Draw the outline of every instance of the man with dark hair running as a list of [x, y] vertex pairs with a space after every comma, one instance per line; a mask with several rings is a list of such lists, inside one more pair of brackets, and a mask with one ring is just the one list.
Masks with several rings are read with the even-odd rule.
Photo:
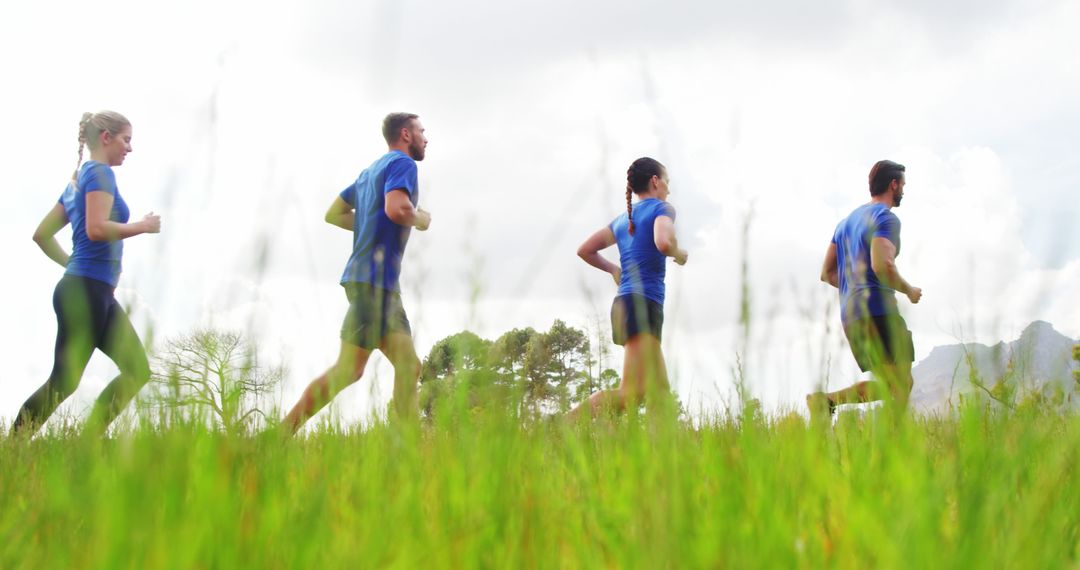
[[402, 303], [398, 281], [402, 258], [412, 227], [424, 232], [431, 222], [431, 214], [417, 207], [419, 197], [417, 162], [424, 160], [427, 140], [417, 114], [393, 113], [384, 118], [382, 132], [390, 149], [361, 173], [358, 179], [337, 196], [324, 217], [328, 223], [353, 232], [354, 246], [341, 280], [350, 305], [342, 326], [340, 352], [335, 364], [310, 384], [284, 420], [285, 427], [294, 433], [341, 390], [360, 379], [372, 350], [380, 349], [395, 367], [392, 414], [399, 420], [411, 421], [416, 415], [416, 387], [421, 365], [412, 340], [410, 324]]
[[906, 182], [904, 165], [883, 159], [875, 164], [869, 174], [871, 201], [857, 208], [838, 224], [824, 260], [821, 279], [839, 289], [842, 325], [856, 360], [862, 372], [870, 371], [875, 378], [832, 393], [819, 392], [807, 395], [807, 403], [813, 418], [830, 416], [838, 405], [882, 400], [894, 404], [896, 410], [905, 410], [912, 387], [911, 366], [914, 356], [911, 333], [899, 313], [895, 293], [901, 292], [913, 303], [919, 303], [922, 291], [901, 277], [894, 261], [900, 250], [900, 221], [890, 209], [900, 206]]

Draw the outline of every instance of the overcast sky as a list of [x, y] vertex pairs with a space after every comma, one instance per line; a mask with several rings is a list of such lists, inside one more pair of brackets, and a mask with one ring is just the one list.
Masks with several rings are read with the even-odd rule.
[[[55, 325], [50, 295], [62, 271], [40, 253], [29, 236], [59, 195], [75, 162], [80, 113], [114, 108], [134, 122], [134, 152], [116, 174], [134, 219], [151, 210], [162, 214], [163, 233], [128, 239], [118, 299], [131, 307], [136, 327], [162, 339], [205, 325], [245, 330], [258, 340], [264, 359], [290, 368], [281, 403], [291, 405], [306, 383], [333, 361], [346, 302], [337, 282], [351, 247], [350, 234], [322, 222], [322, 214], [338, 192], [386, 149], [378, 129], [387, 111], [419, 112], [431, 142], [420, 170], [421, 204], [434, 215], [430, 232], [412, 234], [401, 282], [421, 357], [438, 340], [466, 327], [490, 339], [517, 325], [546, 330], [557, 317], [581, 329], [606, 316], [614, 291], [609, 278], [575, 258], [577, 244], [624, 209], [625, 168], [638, 156], [653, 155], [669, 167], [678, 231], [691, 256], [687, 267], [669, 266], [664, 345], [676, 390], [692, 408], [715, 410], [731, 397], [743, 256], [746, 251], [753, 321], [746, 362], [748, 388], [771, 407], [795, 406], [826, 375], [832, 388], [860, 377], [838, 330], [837, 296], [817, 276], [836, 221], [867, 200], [866, 175], [874, 161], [887, 157], [908, 166], [900, 270], [925, 293], [918, 307], [901, 302], [921, 359], [937, 344], [1012, 340], [1032, 319], [1045, 319], [1066, 335], [1080, 338], [1080, 152], [1080, 65], [1080, 4], [1071, 1], [843, 2], [478, 1], [132, 2], [22, 2], [5, 7], [0, 32], [6, 136], [0, 138], [9, 190], [0, 237], [8, 246], [3, 292], [7, 300], [0, 342], [0, 417], [10, 417], [50, 372]], [[363, 418], [389, 398], [392, 373], [384, 361], [336, 404], [345, 419]], [[81, 414], [116, 370], [99, 353], [68, 409]]]

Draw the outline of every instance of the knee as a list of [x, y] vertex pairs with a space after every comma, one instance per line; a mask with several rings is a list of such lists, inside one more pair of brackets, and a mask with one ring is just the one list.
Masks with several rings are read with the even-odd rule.
[[410, 353], [394, 361], [393, 364], [396, 372], [402, 375], [406, 375], [410, 378], [419, 378], [421, 370], [421, 363], [417, 355]]
[[54, 368], [53, 372], [45, 383], [42, 392], [57, 401], [62, 401], [71, 395], [77, 388], [80, 382], [80, 377], [73, 370], [68, 367], [60, 365]]
[[348, 357], [343, 354], [331, 368], [328, 373], [330, 383], [336, 386], [341, 385], [349, 385], [359, 380], [363, 376], [367, 361], [367, 357]]
[[141, 352], [130, 357], [124, 370], [121, 371], [123, 375], [127, 376], [132, 379], [137, 386], [143, 386], [150, 380], [152, 373], [148, 360], [145, 353]]
[[46, 383], [48, 396], [57, 403], [64, 401], [75, 392], [80, 382], [80, 378], [69, 375], [67, 375], [57, 378], [51, 379]]
[[646, 392], [643, 386], [628, 383], [621, 391], [621, 394], [624, 406], [636, 408], [645, 402]]

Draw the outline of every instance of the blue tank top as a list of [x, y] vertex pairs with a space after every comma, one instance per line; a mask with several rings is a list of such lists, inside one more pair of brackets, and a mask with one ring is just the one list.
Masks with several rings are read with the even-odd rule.
[[654, 197], [636, 202], [632, 207], [635, 230], [634, 235], [630, 236], [628, 215], [624, 213], [611, 222], [609, 226], [616, 240], [620, 256], [621, 279], [617, 295], [637, 294], [663, 305], [665, 296], [666, 256], [657, 249], [654, 240], [654, 221], [659, 216], [667, 216], [675, 220], [675, 207]]
[[898, 312], [895, 290], [881, 283], [871, 266], [871, 241], [877, 237], [886, 238], [894, 244], [898, 256], [900, 249], [900, 220], [884, 204], [871, 203], [860, 206], [838, 224], [832, 240], [837, 250], [837, 263], [842, 322], [847, 323], [869, 316], [880, 316]]
[[122, 267], [121, 262], [123, 247], [122, 240], [111, 241], [95, 241], [90, 239], [86, 232], [86, 193], [101, 191], [109, 193], [115, 199], [108, 220], [119, 223], [127, 223], [130, 215], [128, 206], [118, 191], [113, 170], [107, 165], [93, 160], [85, 162], [81, 167], [77, 179], [77, 187], [69, 183], [58, 201], [64, 209], [73, 231], [73, 247], [65, 273], [69, 275], [85, 277], [101, 281], [115, 288], [118, 283]]

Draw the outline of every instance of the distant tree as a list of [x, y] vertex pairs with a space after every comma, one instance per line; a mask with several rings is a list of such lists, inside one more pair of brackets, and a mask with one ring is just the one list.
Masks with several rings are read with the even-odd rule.
[[517, 393], [518, 410], [538, 414], [568, 409], [571, 399], [592, 392], [582, 390], [599, 384], [617, 382], [618, 374], [612, 370], [602, 371], [599, 379], [593, 376], [590, 343], [587, 334], [557, 319], [548, 331], [541, 333], [532, 328], [514, 328], [491, 342], [466, 331], [444, 338], [434, 345], [422, 365], [421, 382], [421, 405], [426, 415], [431, 415], [438, 399], [462, 388], [470, 390], [469, 406], [479, 406], [494, 398], [507, 405], [503, 399]]
[[490, 358], [496, 372], [503, 375], [518, 378], [524, 377], [528, 347], [532, 339], [537, 333], [532, 327], [521, 329], [515, 328], [503, 334], [492, 344]]
[[420, 382], [423, 383], [448, 377], [461, 370], [474, 370], [487, 365], [491, 342], [483, 339], [469, 331], [463, 331], [439, 341], [432, 347], [427, 358], [422, 363]]
[[191, 333], [169, 340], [164, 349], [154, 357], [154, 368], [147, 403], [161, 413], [164, 418], [207, 419], [231, 435], [250, 429], [257, 417], [264, 416], [264, 412], [260, 407], [263, 398], [273, 392], [280, 384], [285, 372], [281, 366], [264, 368], [259, 364], [256, 350], [239, 333], [209, 329], [200, 329]]
[[526, 385], [525, 389], [526, 403], [536, 411], [545, 411], [564, 410], [569, 407], [570, 397], [576, 386], [590, 379], [588, 364], [590, 345], [588, 337], [581, 331], [568, 325], [560, 320], [555, 320], [550, 330], [546, 333], [534, 335], [530, 341], [526, 353]]
[[613, 369], [607, 368], [599, 372], [598, 377], [591, 377], [576, 386], [574, 394], [574, 399], [578, 401], [583, 400], [596, 391], [615, 388], [621, 379], [620, 373]]
[[421, 369], [419, 402], [422, 414], [429, 418], [434, 416], [436, 403], [456, 390], [463, 388], [468, 391], [470, 408], [486, 405], [485, 397], [489, 396], [489, 387], [496, 382], [490, 361], [492, 343], [469, 331], [463, 331], [440, 340], [433, 346], [424, 360]]

